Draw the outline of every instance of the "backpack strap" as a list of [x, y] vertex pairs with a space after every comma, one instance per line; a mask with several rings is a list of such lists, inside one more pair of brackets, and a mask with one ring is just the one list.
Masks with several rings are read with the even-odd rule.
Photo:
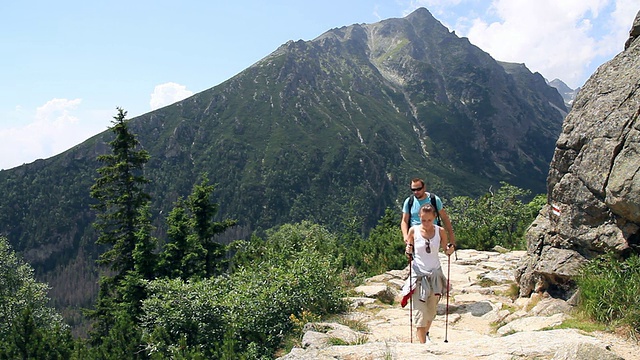
[[408, 228], [412, 228], [411, 227], [412, 207], [414, 202], [415, 197], [416, 196], [412, 195], [409, 197], [408, 204], [408, 209], [409, 217], [407, 222], [408, 224]]
[[435, 195], [432, 193], [430, 193], [430, 201], [435, 210], [436, 214], [437, 224], [438, 226], [442, 226], [441, 218], [440, 217], [436, 199]]

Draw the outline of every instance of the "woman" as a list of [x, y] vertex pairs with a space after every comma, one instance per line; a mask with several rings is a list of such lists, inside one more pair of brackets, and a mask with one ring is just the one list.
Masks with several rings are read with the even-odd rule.
[[420, 208], [419, 213], [421, 223], [410, 228], [408, 232], [408, 239], [405, 251], [411, 262], [411, 275], [403, 288], [403, 307], [410, 295], [412, 302], [413, 317], [412, 321], [415, 326], [418, 339], [421, 343], [430, 343], [429, 330], [437, 312], [437, 305], [442, 295], [446, 292], [447, 280], [441, 268], [438, 253], [441, 247], [449, 257], [455, 249], [452, 244], [447, 245], [447, 235], [445, 229], [434, 224], [436, 213], [434, 207], [429, 202]]

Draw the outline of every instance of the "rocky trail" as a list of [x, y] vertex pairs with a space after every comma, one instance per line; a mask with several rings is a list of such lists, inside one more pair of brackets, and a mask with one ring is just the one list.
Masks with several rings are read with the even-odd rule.
[[[409, 309], [400, 307], [399, 292], [409, 269], [393, 271], [367, 279], [365, 284], [354, 289], [363, 297], [351, 297], [352, 310], [337, 323], [314, 323], [306, 325], [300, 347], [280, 358], [284, 360], [299, 359], [467, 359], [509, 360], [514, 359], [640, 359], [640, 344], [606, 332], [585, 332], [577, 329], [556, 327], [571, 316], [573, 307], [565, 301], [542, 295], [512, 300], [514, 279], [513, 272], [526, 252], [484, 252], [472, 250], [461, 250], [451, 257], [450, 279], [452, 287], [449, 299], [448, 325], [445, 330], [446, 297], [439, 302], [437, 316], [430, 331], [432, 343], [428, 345], [410, 341]], [[442, 266], [447, 267], [447, 257], [440, 253]], [[343, 324], [358, 324], [359, 332]], [[391, 305], [379, 299], [395, 299]], [[446, 331], [448, 343], [444, 343]]]

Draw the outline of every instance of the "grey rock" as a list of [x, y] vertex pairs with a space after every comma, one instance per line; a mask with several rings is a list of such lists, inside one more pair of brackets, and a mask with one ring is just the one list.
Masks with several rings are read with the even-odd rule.
[[302, 340], [302, 348], [324, 348], [330, 346], [330, 338], [338, 339], [345, 343], [350, 344], [357, 343], [359, 340], [367, 338], [365, 335], [355, 331], [344, 325], [333, 323], [321, 322], [323, 323], [309, 323], [304, 326], [304, 334]]
[[588, 343], [573, 343], [568, 346], [561, 348], [554, 356], [552, 360], [572, 360], [576, 359], [585, 360], [624, 360], [623, 358], [601, 347]]
[[549, 316], [559, 314], [567, 314], [573, 311], [573, 307], [566, 301], [550, 297], [540, 301], [530, 310], [529, 314], [536, 316]]
[[599, 67], [581, 89], [570, 112], [564, 120], [562, 131], [557, 141], [547, 180], [548, 204], [541, 211], [527, 232], [527, 254], [516, 271], [516, 279], [520, 286], [520, 296], [528, 296], [533, 292], [549, 291], [565, 299], [575, 294], [575, 286], [571, 280], [583, 263], [599, 255], [609, 251], [621, 253], [632, 247], [640, 247], [637, 239], [640, 235], [640, 109], [640, 41], [636, 40], [640, 32], [640, 11], [632, 27], [625, 49], [613, 59]]
[[368, 297], [349, 297], [345, 299], [348, 303], [349, 303], [351, 308], [357, 308], [357, 307], [369, 305], [375, 303], [375, 299]]
[[557, 314], [550, 316], [532, 316], [519, 318], [501, 327], [496, 332], [501, 335], [505, 335], [511, 333], [529, 331], [535, 331], [560, 325], [565, 318], [565, 314]]
[[355, 292], [364, 294], [365, 297], [371, 297], [378, 298], [384, 296], [388, 292], [388, 288], [386, 284], [380, 283], [365, 285], [359, 286], [354, 289]]
[[634, 42], [636, 38], [640, 36], [640, 12], [638, 12], [635, 19], [631, 30], [630, 31], [630, 35], [628, 39], [625, 44], [625, 50]]
[[325, 333], [314, 331], [306, 331], [303, 336], [301, 344], [303, 348], [307, 349], [308, 348], [322, 348], [327, 347], [330, 345], [328, 341], [329, 337], [330, 336]]

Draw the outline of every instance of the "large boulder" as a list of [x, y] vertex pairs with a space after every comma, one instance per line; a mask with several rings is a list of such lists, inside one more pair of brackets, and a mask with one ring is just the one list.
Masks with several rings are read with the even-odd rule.
[[571, 278], [576, 275], [581, 263], [610, 250], [621, 254], [640, 247], [640, 40], [640, 11], [634, 22], [624, 50], [613, 59], [599, 67], [581, 89], [571, 111], [564, 120], [562, 132], [557, 142], [547, 181], [548, 203], [541, 211], [527, 233], [527, 256], [516, 274], [521, 296], [528, 296], [533, 292], [545, 291], [562, 296], [570, 296], [574, 288]]

